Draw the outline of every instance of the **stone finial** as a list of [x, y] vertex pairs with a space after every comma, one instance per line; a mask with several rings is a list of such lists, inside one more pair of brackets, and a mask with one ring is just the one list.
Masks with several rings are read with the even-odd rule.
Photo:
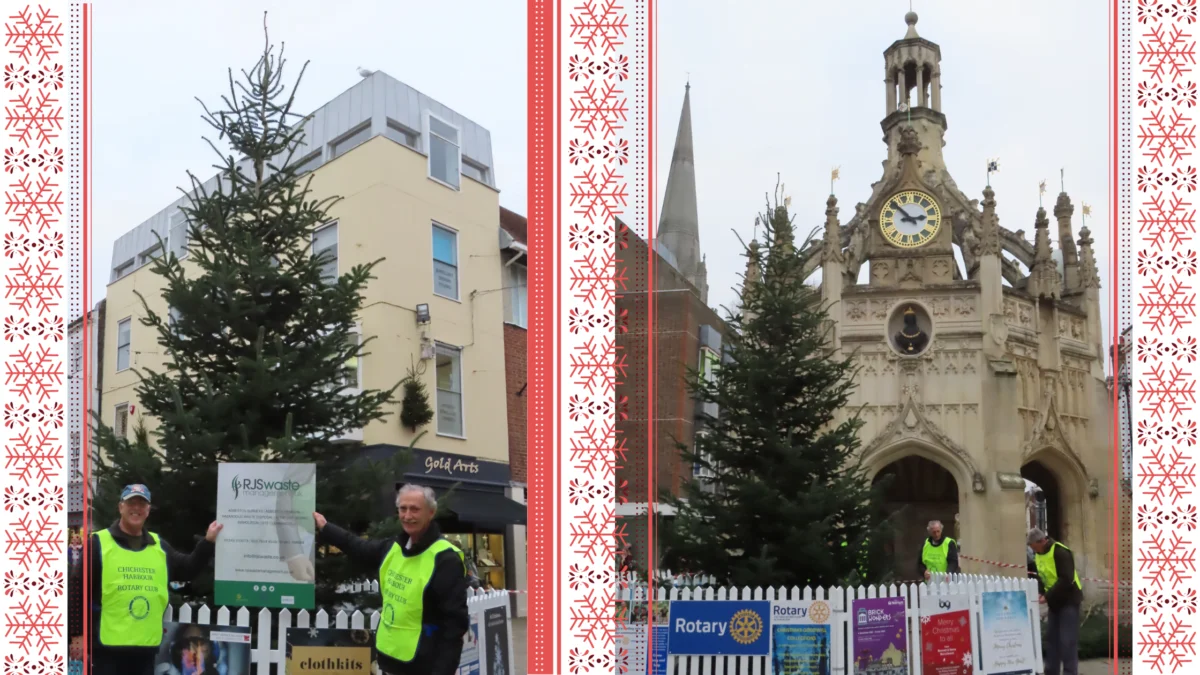
[[919, 18], [916, 12], [910, 11], [905, 14], [905, 21], [908, 27], [904, 39], [915, 39], [919, 38], [916, 27]]
[[837, 198], [831, 194], [827, 200], [826, 217], [823, 241], [823, 262], [843, 263], [845, 259], [841, 245], [841, 230], [838, 215]]
[[1092, 246], [1093, 242], [1090, 236], [1090, 230], [1084, 225], [1080, 233], [1080, 238], [1078, 242], [1080, 253], [1080, 264], [1079, 273], [1080, 285], [1084, 288], [1100, 289], [1100, 280]]
[[1053, 212], [1058, 224], [1058, 240], [1062, 249], [1064, 266], [1074, 265], [1078, 263], [1078, 256], [1071, 225], [1071, 219], [1074, 212], [1074, 208], [1066, 191], [1059, 193]]
[[1035, 221], [1035, 251], [1028, 284], [1028, 292], [1037, 297], [1052, 298], [1056, 299], [1061, 297], [1062, 281], [1055, 261], [1052, 256], [1052, 251], [1049, 235], [1049, 222], [1044, 207], [1039, 207]]
[[900, 131], [900, 139], [898, 143], [897, 148], [902, 155], [907, 156], [915, 156], [923, 147], [920, 141], [917, 131], [911, 126], [903, 126]]
[[1000, 256], [1001, 252], [998, 218], [995, 211], [996, 203], [993, 189], [988, 185], [984, 190], [983, 210], [980, 221], [981, 225], [979, 256]]

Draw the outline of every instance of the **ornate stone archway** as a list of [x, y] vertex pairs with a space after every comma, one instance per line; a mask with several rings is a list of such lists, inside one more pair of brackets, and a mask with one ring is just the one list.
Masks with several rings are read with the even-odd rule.
[[1047, 494], [1048, 499], [1057, 499], [1059, 503], [1050, 507], [1056, 511], [1055, 516], [1059, 519], [1056, 535], [1065, 544], [1078, 552], [1087, 550], [1091, 543], [1090, 539], [1094, 534], [1094, 524], [1089, 521], [1088, 515], [1092, 510], [1088, 508], [1092, 495], [1091, 482], [1084, 467], [1073, 454], [1056, 446], [1045, 446], [1026, 455], [1022, 461], [1022, 476], [1041, 470], [1052, 478], [1054, 495]]

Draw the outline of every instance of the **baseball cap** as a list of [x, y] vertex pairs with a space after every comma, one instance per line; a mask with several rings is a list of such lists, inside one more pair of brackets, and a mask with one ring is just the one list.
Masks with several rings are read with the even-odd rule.
[[132, 484], [126, 486], [121, 493], [120, 501], [123, 502], [131, 498], [138, 497], [145, 499], [149, 503], [151, 500], [151, 492], [144, 484]]

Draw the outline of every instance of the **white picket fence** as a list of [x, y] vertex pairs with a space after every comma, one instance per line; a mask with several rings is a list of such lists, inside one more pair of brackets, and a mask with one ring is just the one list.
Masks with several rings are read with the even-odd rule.
[[[973, 656], [975, 660], [974, 672], [981, 672], [981, 652], [978, 633], [981, 593], [985, 591], [1025, 591], [1028, 600], [1030, 624], [1033, 632], [1035, 673], [1043, 674], [1040, 607], [1036, 580], [1012, 577], [992, 577], [968, 575], [943, 575], [927, 583], [897, 586], [817, 589], [794, 587], [790, 589], [760, 588], [656, 588], [655, 600], [824, 600], [830, 603], [832, 612], [831, 671], [834, 675], [852, 675], [851, 644], [852, 633], [851, 620], [853, 599], [901, 597], [906, 601], [908, 675], [922, 675], [921, 662], [920, 608], [944, 595], [965, 594], [971, 599]], [[726, 656], [668, 656], [666, 675], [771, 675], [770, 657]], [[620, 601], [647, 602], [646, 591], [643, 586], [618, 590]]]
[[[321, 609], [313, 615], [307, 610], [295, 611], [295, 622], [292, 610], [263, 608], [257, 612], [258, 620], [256, 635], [252, 636], [251, 659], [251, 674], [256, 675], [283, 674], [286, 660], [287, 629], [295, 628], [377, 629], [380, 618], [378, 610], [370, 610], [368, 615], [357, 609], [351, 613], [337, 611], [331, 623], [329, 613]], [[186, 604], [177, 609], [168, 606], [164, 621], [202, 625], [251, 627], [251, 611], [246, 607], [236, 608], [236, 617], [229, 607], [221, 607], [214, 613], [206, 604], [196, 608]], [[514, 673], [512, 613], [508, 591], [468, 591], [468, 610], [479, 627], [481, 644], [485, 644], [484, 612], [495, 607], [506, 607], [509, 663], [505, 672]], [[483, 664], [483, 654], [481, 649], [481, 674], [490, 672]], [[277, 666], [273, 671], [272, 664]]]

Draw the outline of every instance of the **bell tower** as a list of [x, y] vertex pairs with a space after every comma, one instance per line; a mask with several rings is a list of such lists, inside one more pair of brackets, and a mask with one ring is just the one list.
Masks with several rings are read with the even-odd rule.
[[945, 168], [942, 151], [947, 124], [941, 103], [940, 47], [935, 43], [920, 37], [916, 29], [918, 18], [917, 13], [909, 11], [905, 16], [907, 31], [903, 38], [896, 41], [885, 50], [885, 116], [881, 123], [888, 149], [888, 157], [884, 169], [894, 169], [901, 156], [900, 147], [900, 130], [906, 126], [914, 129], [921, 147], [918, 157], [925, 170]]
[[866, 253], [870, 263], [869, 286], [913, 289], [950, 283], [962, 277], [953, 254], [953, 211], [956, 207], [944, 192], [940, 178], [945, 172], [942, 151], [947, 120], [941, 111], [940, 78], [940, 47], [920, 37], [916, 31], [917, 15], [910, 11], [905, 17], [907, 31], [904, 38], [895, 42], [884, 51], [887, 113], [881, 124], [888, 149], [883, 178], [876, 188], [866, 212]]

